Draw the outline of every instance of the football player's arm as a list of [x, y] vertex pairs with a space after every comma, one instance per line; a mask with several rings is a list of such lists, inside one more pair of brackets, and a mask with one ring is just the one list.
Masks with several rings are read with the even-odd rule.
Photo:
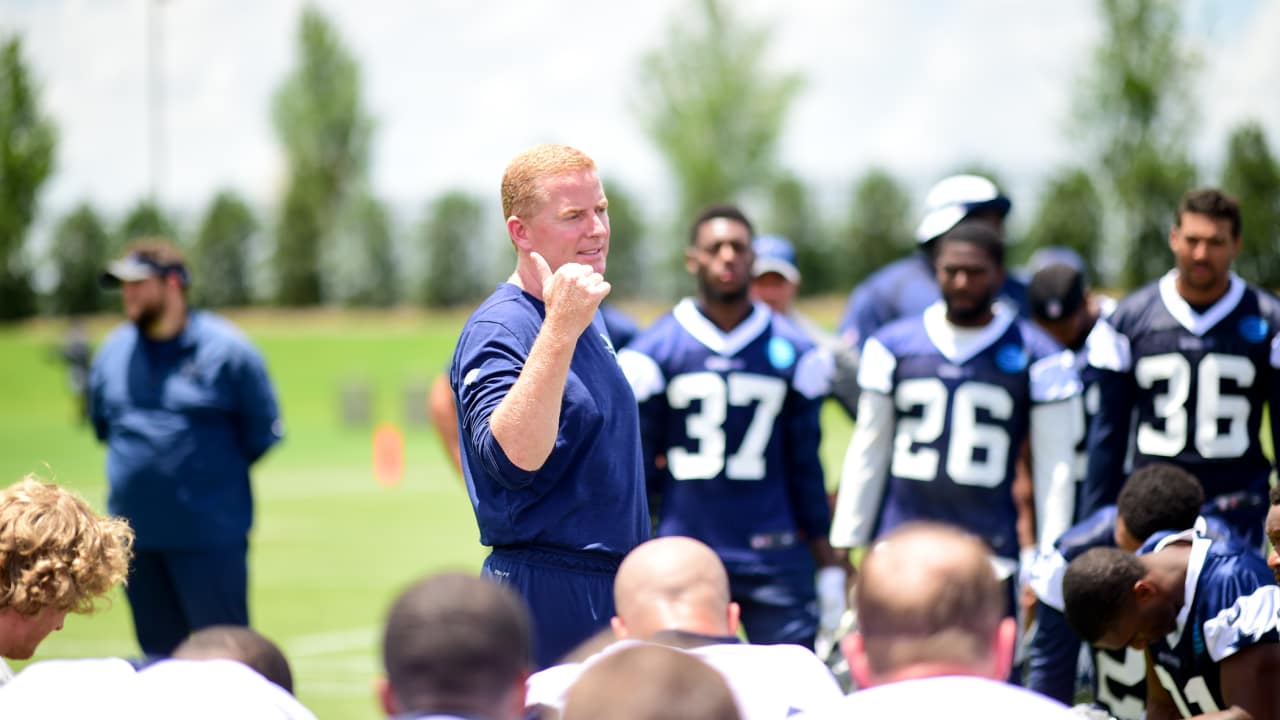
[[1038, 623], [1036, 631], [1031, 634], [1027, 658], [1027, 688], [1069, 705], [1073, 703], [1077, 673], [1077, 661], [1080, 650], [1080, 639], [1071, 629], [1062, 613], [1037, 598], [1035, 612]]
[[238, 431], [241, 447], [247, 460], [251, 463], [257, 460], [269, 449], [283, 438], [283, 429], [275, 392], [267, 371], [265, 360], [255, 349], [246, 345], [241, 350], [235, 378], [238, 409]]
[[88, 391], [90, 421], [93, 427], [96, 436], [99, 441], [106, 441], [108, 436], [108, 424], [105, 409], [103, 393], [104, 380], [102, 367], [103, 356], [101, 352], [91, 367], [89, 375]]
[[782, 414], [775, 421], [775, 428], [781, 428], [785, 435], [784, 451], [786, 488], [798, 527], [802, 528], [809, 539], [810, 547], [819, 566], [839, 566], [828, 540], [831, 516], [820, 455], [821, 434], [820, 413], [823, 400], [830, 390], [834, 369], [832, 356], [828, 351], [815, 348], [802, 354], [797, 363], [792, 385], [788, 392]]
[[1086, 437], [1087, 467], [1080, 494], [1082, 518], [1106, 505], [1115, 503], [1124, 480], [1126, 458], [1136, 395], [1128, 339], [1105, 320], [1100, 320], [1088, 337], [1085, 348], [1091, 372], [1095, 377], [1101, 402], [1097, 412], [1091, 418]]
[[1031, 456], [1035, 501], [1035, 521], [1038, 532], [1038, 546], [1041, 552], [1050, 552], [1054, 542], [1071, 526], [1074, 513], [1075, 489], [1072, 471], [1075, 450], [1062, 435], [1062, 428], [1071, 426], [1075, 415], [1081, 412], [1079, 395], [1075, 394], [1064, 400], [1035, 404], [1031, 411]]
[[[1280, 411], [1280, 333], [1276, 334], [1271, 343], [1270, 365], [1270, 384], [1268, 401], [1268, 412], [1271, 417], [1275, 417]], [[1280, 422], [1269, 422], [1272, 441], [1273, 455], [1273, 467], [1280, 468]]]
[[1270, 642], [1249, 646], [1224, 659], [1219, 665], [1219, 677], [1223, 700], [1231, 706], [1225, 711], [1202, 716], [1216, 720], [1252, 717], [1256, 720], [1280, 720], [1280, 688], [1274, 680], [1280, 676], [1280, 643]]
[[431, 423], [460, 477], [462, 472], [456, 403], [446, 374], [440, 374], [433, 382], [428, 395], [427, 408]]
[[859, 400], [857, 424], [845, 456], [830, 530], [830, 545], [844, 549], [863, 546], [868, 543], [875, 528], [887, 479], [896, 428], [896, 409], [892, 397], [896, 358], [876, 337], [866, 342], [859, 371], [859, 382], [863, 391]]

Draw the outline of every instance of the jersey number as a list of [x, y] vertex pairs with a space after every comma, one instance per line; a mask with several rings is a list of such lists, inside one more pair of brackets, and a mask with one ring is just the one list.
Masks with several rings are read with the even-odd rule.
[[[1204, 356], [1196, 369], [1197, 390], [1194, 447], [1203, 458], [1229, 458], [1243, 455], [1251, 442], [1247, 434], [1250, 405], [1247, 397], [1221, 392], [1222, 379], [1234, 380], [1241, 389], [1251, 387], [1256, 376], [1252, 361], [1240, 356], [1211, 353]], [[1164, 429], [1160, 430], [1148, 422], [1140, 423], [1137, 436], [1137, 448], [1142, 454], [1174, 458], [1185, 449], [1188, 437], [1188, 412], [1186, 406], [1190, 393], [1192, 370], [1189, 360], [1181, 354], [1171, 353], [1140, 358], [1133, 369], [1139, 387], [1150, 390], [1158, 381], [1167, 381], [1167, 390], [1153, 398], [1153, 413], [1163, 421]], [[1227, 432], [1219, 432], [1220, 423], [1227, 422]]]
[[[1221, 711], [1214, 700], [1205, 680], [1201, 675], [1190, 678], [1183, 689], [1178, 688], [1175, 680], [1167, 670], [1159, 665], [1155, 665], [1154, 670], [1162, 685], [1169, 693], [1181, 716], [1185, 718]], [[1198, 712], [1191, 712], [1188, 704], [1194, 704], [1198, 706]]]
[[[1113, 717], [1123, 720], [1138, 720], [1142, 717], [1145, 706], [1145, 697], [1137, 697], [1133, 693], [1142, 686], [1146, 676], [1145, 656], [1142, 652], [1129, 648], [1122, 650], [1123, 662], [1116, 659], [1114, 652], [1099, 650], [1095, 651], [1094, 655], [1097, 678], [1097, 700], [1106, 706]], [[1112, 686], [1113, 682], [1131, 692], [1117, 695]]]
[[[998, 386], [984, 383], [969, 382], [959, 385], [951, 395], [951, 431], [947, 449], [946, 473], [955, 483], [985, 487], [997, 487], [1006, 477], [1010, 438], [1002, 426], [977, 422], [977, 412], [984, 409], [994, 420], [1009, 420], [1013, 415], [1014, 401], [1006, 390]], [[948, 400], [947, 388], [941, 380], [934, 378], [917, 378], [901, 382], [895, 394], [895, 403], [901, 413], [920, 407], [922, 416], [899, 419], [891, 471], [894, 476], [922, 481], [932, 481], [938, 476], [939, 450], [927, 446], [937, 441], [944, 432]], [[977, 451], [984, 451], [980, 460]]]
[[[669, 470], [675, 480], [696, 480], [717, 477], [722, 471], [730, 480], [762, 480], [766, 473], [765, 451], [772, 434], [776, 419], [784, 403], [787, 386], [782, 378], [748, 373], [730, 373], [725, 377], [709, 371], [678, 375], [668, 384], [667, 396], [670, 407], [677, 410], [689, 408], [694, 400], [700, 401], [699, 410], [686, 417], [686, 431], [689, 438], [697, 442], [696, 452], [677, 447], [669, 448], [667, 456]], [[729, 406], [745, 407], [757, 402], [755, 411], [737, 451], [726, 458], [726, 440], [724, 426]]]

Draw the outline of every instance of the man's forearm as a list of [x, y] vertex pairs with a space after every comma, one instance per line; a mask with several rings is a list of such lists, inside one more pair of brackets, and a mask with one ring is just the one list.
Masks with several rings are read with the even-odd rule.
[[512, 464], [526, 471], [536, 471], [545, 463], [554, 447], [558, 431], [562, 399], [578, 336], [569, 337], [548, 318], [539, 332], [517, 380], [489, 417], [491, 434]]

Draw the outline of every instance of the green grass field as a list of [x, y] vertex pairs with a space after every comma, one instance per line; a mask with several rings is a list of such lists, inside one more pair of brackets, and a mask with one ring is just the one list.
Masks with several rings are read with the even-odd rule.
[[[420, 313], [355, 314], [320, 311], [307, 313], [253, 313], [233, 316], [264, 352], [280, 397], [288, 437], [255, 468], [256, 522], [251, 541], [251, 619], [257, 629], [280, 644], [292, 661], [299, 698], [324, 720], [380, 717], [371, 686], [379, 671], [380, 626], [387, 607], [399, 589], [426, 573], [443, 569], [478, 570], [485, 555], [465, 491], [428, 426], [405, 426], [404, 389], [423, 387], [445, 367], [465, 314], [431, 315]], [[0, 329], [0, 478], [9, 483], [30, 471], [77, 490], [98, 508], [104, 507], [103, 451], [87, 426], [77, 424], [63, 366], [53, 357], [63, 326], [44, 322]], [[110, 606], [93, 616], [73, 616], [41, 645], [35, 659], [137, 655], [127, 603], [117, 594]], [[373, 392], [373, 421], [393, 421], [405, 427], [405, 477], [397, 487], [382, 487], [372, 478], [371, 428], [344, 428], [339, 412], [340, 389], [358, 378]], [[850, 425], [833, 403], [824, 412], [823, 457], [831, 484], [848, 440]], [[95, 345], [115, 320], [104, 317], [91, 325]], [[812, 308], [819, 319], [831, 320], [836, 306], [829, 303]], [[642, 309], [638, 315], [650, 320], [656, 312]]]

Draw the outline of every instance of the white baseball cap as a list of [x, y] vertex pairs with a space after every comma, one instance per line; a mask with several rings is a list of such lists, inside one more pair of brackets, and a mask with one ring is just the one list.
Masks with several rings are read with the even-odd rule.
[[988, 179], [977, 175], [961, 174], [944, 178], [932, 187], [926, 197], [925, 214], [916, 231], [917, 243], [925, 243], [947, 232], [972, 212], [979, 209], [994, 209], [1003, 217], [1011, 208], [1011, 201], [1000, 193], [997, 187]]

